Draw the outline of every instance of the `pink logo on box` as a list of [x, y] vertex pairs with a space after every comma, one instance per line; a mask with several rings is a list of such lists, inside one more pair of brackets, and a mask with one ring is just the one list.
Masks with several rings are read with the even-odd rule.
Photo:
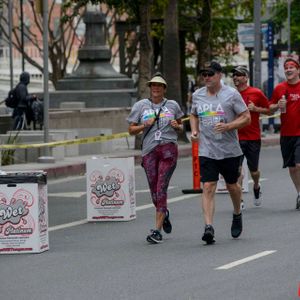
[[125, 177], [122, 171], [114, 168], [107, 172], [109, 173], [105, 176], [99, 171], [95, 171], [90, 175], [91, 187], [91, 201], [95, 207], [99, 205], [103, 207], [110, 206], [120, 206], [124, 205], [125, 194], [122, 189], [122, 184], [125, 179]]
[[34, 199], [33, 195], [29, 192], [23, 189], [20, 189], [15, 192], [10, 201], [4, 193], [0, 193], [0, 234], [4, 234], [5, 236], [14, 235], [29, 235], [33, 233], [35, 225], [32, 217], [29, 212], [30, 212], [30, 208], [34, 203]]

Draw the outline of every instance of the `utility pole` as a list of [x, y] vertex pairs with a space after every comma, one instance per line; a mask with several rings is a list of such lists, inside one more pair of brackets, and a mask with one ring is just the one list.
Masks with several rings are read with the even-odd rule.
[[[45, 143], [49, 142], [49, 90], [48, 79], [49, 81], [48, 74], [48, 0], [43, 0], [43, 54], [44, 54], [43, 58], [44, 70], [43, 79], [44, 79], [43, 83], [44, 99], [43, 104], [44, 102], [44, 141]], [[45, 147], [45, 156], [49, 158], [49, 147]]]
[[254, 86], [258, 88], [261, 88], [261, 40], [261, 0], [255, 0], [254, 3], [254, 64], [255, 62], [254, 69]]
[[287, 40], [288, 48], [288, 55], [292, 54], [291, 53], [291, 0], [287, 0], [287, 5], [288, 3], [287, 7], [288, 17], [288, 42]]
[[13, 8], [13, 1], [9, 1], [8, 4], [8, 14], [9, 32], [9, 48], [10, 66], [10, 88], [11, 90], [14, 86], [14, 78], [13, 65], [13, 61], [12, 36], [12, 32], [13, 12], [12, 14]]
[[[21, 27], [21, 43], [22, 59], [22, 70], [24, 73], [25, 67], [24, 50], [24, 22], [23, 18], [24, 20], [23, 13], [23, 0], [20, 0], [20, 11]], [[11, 2], [10, 0], [9, 2]]]

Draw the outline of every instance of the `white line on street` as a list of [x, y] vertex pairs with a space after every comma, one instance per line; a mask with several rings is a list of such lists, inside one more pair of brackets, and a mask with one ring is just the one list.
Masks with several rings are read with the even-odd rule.
[[[51, 197], [71, 198], [79, 198], [87, 194], [85, 193], [87, 192], [61, 192], [59, 193], [48, 193], [48, 196]], [[145, 189], [141, 190], [136, 190], [136, 193], [143, 193], [150, 192], [149, 189]], [[177, 188], [174, 186], [170, 186], [168, 189], [169, 190]]]
[[48, 196], [51, 197], [60, 197], [65, 198], [63, 197], [70, 198], [79, 198], [83, 196], [84, 195], [86, 195], [86, 192], [62, 192], [60, 193], [49, 193]]
[[[136, 190], [135, 193], [143, 193], [150, 192], [150, 190], [148, 189], [144, 189], [142, 190]], [[175, 189], [175, 186], [170, 186], [169, 185], [168, 190]]]
[[87, 219], [83, 219], [85, 220], [74, 221], [76, 222], [67, 223], [55, 226], [49, 227], [49, 232], [58, 230], [63, 229], [64, 229], [80, 225], [87, 223]]
[[[79, 220], [74, 222], [62, 224], [60, 225], [49, 227], [49, 232], [72, 227], [82, 225], [87, 223], [87, 219], [82, 219], [84, 220]], [[191, 194], [189, 195], [185, 195], [173, 198], [168, 200], [168, 204], [173, 203], [187, 199], [189, 199], [198, 196], [195, 194]], [[139, 211], [147, 209], [153, 207], [153, 204], [146, 204], [148, 205], [144, 205], [136, 207], [136, 211]]]
[[227, 270], [245, 263], [255, 260], [260, 258], [274, 253], [278, 251], [276, 250], [270, 250], [268, 251], [264, 251], [248, 257], [238, 260], [222, 266], [216, 268], [215, 270]]

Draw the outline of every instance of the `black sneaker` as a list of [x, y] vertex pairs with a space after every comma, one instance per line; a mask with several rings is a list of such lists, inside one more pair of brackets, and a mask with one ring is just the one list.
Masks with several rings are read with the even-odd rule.
[[215, 242], [214, 237], [214, 229], [212, 225], [206, 225], [205, 228], [204, 233], [202, 237], [202, 240], [206, 242], [208, 244], [213, 244]]
[[298, 195], [296, 201], [296, 208], [297, 210], [300, 209], [300, 195]]
[[257, 206], [261, 206], [262, 202], [261, 190], [260, 185], [258, 189], [253, 188], [254, 196], [254, 205]]
[[243, 227], [242, 222], [242, 214], [240, 213], [239, 215], [233, 214], [233, 217], [231, 229], [231, 234], [233, 238], [238, 238], [242, 232]]
[[162, 243], [162, 236], [159, 230], [151, 230], [150, 233], [151, 231], [150, 235], [148, 235], [146, 239], [147, 241], [148, 242], [154, 244]]
[[169, 216], [169, 210], [167, 210], [165, 216], [165, 218], [163, 224], [163, 229], [165, 233], [170, 234], [172, 230], [172, 224], [170, 223]]

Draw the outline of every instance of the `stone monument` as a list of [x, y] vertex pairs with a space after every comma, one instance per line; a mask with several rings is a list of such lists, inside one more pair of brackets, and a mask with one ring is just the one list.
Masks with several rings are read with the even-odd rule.
[[105, 15], [98, 11], [87, 11], [84, 16], [83, 20], [86, 25], [85, 40], [84, 45], [79, 49], [78, 53], [79, 65], [75, 72], [58, 81], [56, 91], [50, 93], [50, 108], [57, 108], [61, 107], [61, 103], [67, 104], [69, 102], [71, 107], [73, 102], [84, 103], [86, 107], [96, 107], [100, 108], [111, 107], [126, 107], [131, 106], [135, 101], [136, 95], [136, 91], [133, 80], [124, 75], [117, 72], [110, 63], [111, 53], [109, 48], [106, 44], [106, 36]]

